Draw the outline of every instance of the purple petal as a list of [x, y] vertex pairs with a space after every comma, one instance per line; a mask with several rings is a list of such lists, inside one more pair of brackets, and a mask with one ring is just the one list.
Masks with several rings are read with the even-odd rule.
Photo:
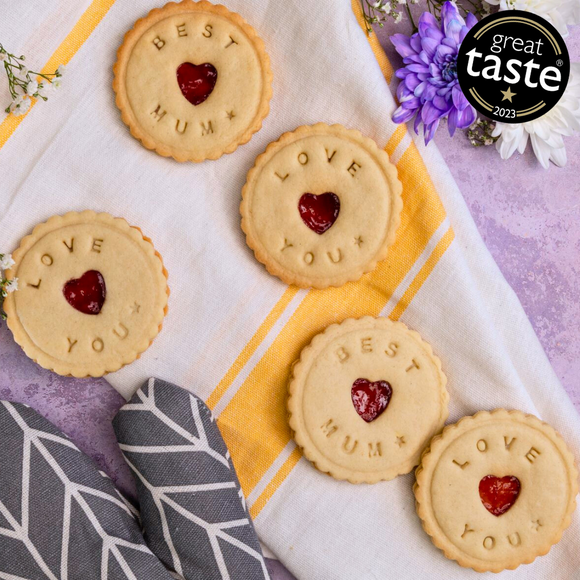
[[452, 96], [453, 104], [459, 111], [463, 111], [469, 104], [461, 89], [458, 83], [452, 88]]
[[444, 44], [439, 44], [439, 45], [437, 49], [435, 58], [441, 62], [444, 62], [446, 57], [453, 56], [455, 53], [454, 49]]
[[433, 99], [436, 95], [437, 91], [437, 87], [434, 85], [429, 83], [424, 91], [422, 96], [423, 100], [428, 101], [432, 101]]
[[470, 105], [464, 110], [459, 112], [457, 126], [459, 128], [465, 128], [471, 125], [475, 121], [476, 117], [476, 113], [474, 108]]
[[423, 36], [427, 36], [427, 31], [430, 29], [439, 29], [439, 23], [433, 14], [428, 11], [426, 11], [421, 14], [418, 24], [419, 35], [423, 37]]
[[416, 33], [411, 36], [410, 40], [410, 44], [413, 49], [414, 49], [417, 54], [421, 51], [421, 41], [420, 37], [418, 33]]
[[465, 23], [458, 10], [454, 2], [447, 1], [443, 5], [441, 12], [441, 19], [443, 30], [448, 37], [449, 35], [450, 26], [454, 27], [456, 25], [451, 23], [456, 22], [459, 26], [458, 31]]
[[469, 30], [470, 29], [478, 22], [477, 18], [472, 14], [470, 12], [467, 16], [466, 21], [466, 26]]
[[450, 103], [444, 98], [438, 95], [436, 95], [433, 99], [432, 101], [435, 107], [441, 111], [445, 114], [449, 111], [451, 107], [451, 103]]
[[421, 42], [422, 48], [431, 61], [432, 60], [440, 44], [438, 40], [431, 38], [423, 38]]
[[432, 38], [438, 41], [439, 43], [444, 37], [444, 35], [439, 28], [440, 27], [433, 27], [425, 29], [424, 37]]
[[432, 123], [436, 121], [440, 117], [441, 113], [431, 102], [427, 101], [424, 104], [421, 111], [421, 117], [424, 124], [427, 125]]
[[395, 72], [395, 76], [400, 79], [404, 79], [409, 75], [413, 74], [412, 72], [407, 69], [403, 67], [404, 68], [400, 68]]
[[401, 103], [401, 107], [405, 109], [415, 109], [419, 108], [421, 104], [419, 99], [416, 97], [412, 97], [408, 99], [407, 99]]
[[412, 91], [408, 89], [404, 82], [401, 82], [397, 87], [396, 93], [399, 100], [399, 102], [401, 102], [414, 95]]
[[428, 125], [425, 125], [424, 129], [424, 133], [425, 143], [427, 146], [431, 140], [434, 136], [439, 124], [439, 119]]
[[420, 73], [429, 73], [429, 67], [422, 65], [413, 63], [413, 64], [408, 65], [408, 69], [413, 72]]
[[414, 116], [415, 110], [405, 109], [399, 106], [393, 114], [392, 118], [393, 122], [398, 123], [404, 123], [410, 120]]
[[421, 122], [421, 111], [418, 111], [418, 113], [415, 119], [414, 124], [414, 130], [417, 135], [419, 135], [419, 129]]
[[403, 57], [409, 56], [417, 52], [411, 46], [409, 37], [402, 34], [395, 34], [390, 37], [391, 41], [398, 53]]
[[421, 97], [428, 84], [427, 82], [423, 81], [416, 87], [414, 91], [414, 95], [417, 97]]
[[405, 78], [404, 82], [405, 86], [411, 91], [415, 91], [413, 90], [419, 85], [421, 81], [418, 79], [416, 74], [411, 73]]
[[449, 114], [448, 119], [448, 128], [450, 136], [453, 137], [457, 127], [458, 117], [458, 113], [457, 109], [453, 108]]

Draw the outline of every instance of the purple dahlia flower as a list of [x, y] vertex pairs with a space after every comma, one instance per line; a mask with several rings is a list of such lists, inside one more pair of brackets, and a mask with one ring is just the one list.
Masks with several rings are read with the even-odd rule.
[[432, 139], [441, 119], [448, 117], [449, 132], [452, 137], [457, 128], [466, 128], [476, 120], [476, 113], [463, 94], [457, 79], [457, 58], [460, 45], [469, 30], [476, 24], [477, 20], [472, 14], [468, 14], [466, 22], [461, 16], [455, 4], [448, 1], [443, 6], [441, 12], [441, 25], [430, 12], [423, 13], [419, 19], [418, 32], [409, 37], [402, 34], [392, 35], [391, 40], [397, 51], [403, 58], [405, 66], [396, 71], [396, 75], [401, 81], [397, 89], [397, 96], [401, 104], [393, 115], [393, 121], [397, 123], [407, 122], [416, 115], [414, 128], [417, 135], [420, 124], [424, 124], [424, 136], [426, 145]]

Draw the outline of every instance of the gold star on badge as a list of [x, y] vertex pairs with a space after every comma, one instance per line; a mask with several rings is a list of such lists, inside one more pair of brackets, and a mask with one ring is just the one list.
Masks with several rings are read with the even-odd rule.
[[511, 92], [511, 87], [507, 87], [509, 88], [505, 91], [500, 91], [504, 96], [503, 95], [502, 101], [505, 100], [509, 100], [511, 104], [512, 102], [512, 97], [516, 96], [516, 93]]

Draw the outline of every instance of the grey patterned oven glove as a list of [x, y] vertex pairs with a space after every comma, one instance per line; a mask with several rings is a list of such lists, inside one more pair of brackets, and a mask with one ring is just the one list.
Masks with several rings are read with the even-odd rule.
[[260, 548], [229, 453], [209, 410], [201, 400], [184, 390], [164, 381], [150, 379], [120, 411], [114, 420], [114, 427], [121, 448], [136, 478], [141, 514], [120, 495], [109, 478], [62, 433], [33, 410], [21, 404], [0, 401], [0, 577], [12, 580], [172, 580], [267, 580], [268, 574]]

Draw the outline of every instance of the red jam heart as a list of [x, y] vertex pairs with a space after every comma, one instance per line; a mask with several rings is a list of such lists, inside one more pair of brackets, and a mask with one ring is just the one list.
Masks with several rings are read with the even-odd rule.
[[202, 103], [207, 99], [214, 89], [217, 79], [218, 73], [215, 67], [209, 63], [205, 63], [197, 65], [187, 62], [183, 62], [177, 69], [177, 81], [184, 97], [192, 104], [196, 106]]
[[519, 479], [514, 476], [505, 476], [501, 478], [491, 475], [487, 475], [480, 480], [479, 487], [479, 495], [484, 506], [492, 515], [499, 516], [510, 510], [519, 495], [521, 486]]
[[339, 214], [340, 208], [340, 200], [336, 194], [331, 192], [327, 192], [319, 195], [315, 195], [310, 193], [304, 193], [301, 197], [298, 205], [301, 218], [308, 227], [316, 233], [320, 235], [327, 231], [335, 222]]
[[351, 391], [352, 401], [355, 409], [361, 418], [368, 423], [373, 421], [384, 412], [390, 401], [392, 394], [392, 387], [388, 382], [384, 381], [371, 382], [367, 379], [359, 378], [353, 384]]
[[69, 304], [77, 310], [83, 313], [93, 315], [99, 314], [105, 301], [106, 293], [106, 288], [104, 279], [101, 273], [95, 270], [86, 271], [79, 279], [72, 279], [65, 283], [63, 290], [64, 296]]

